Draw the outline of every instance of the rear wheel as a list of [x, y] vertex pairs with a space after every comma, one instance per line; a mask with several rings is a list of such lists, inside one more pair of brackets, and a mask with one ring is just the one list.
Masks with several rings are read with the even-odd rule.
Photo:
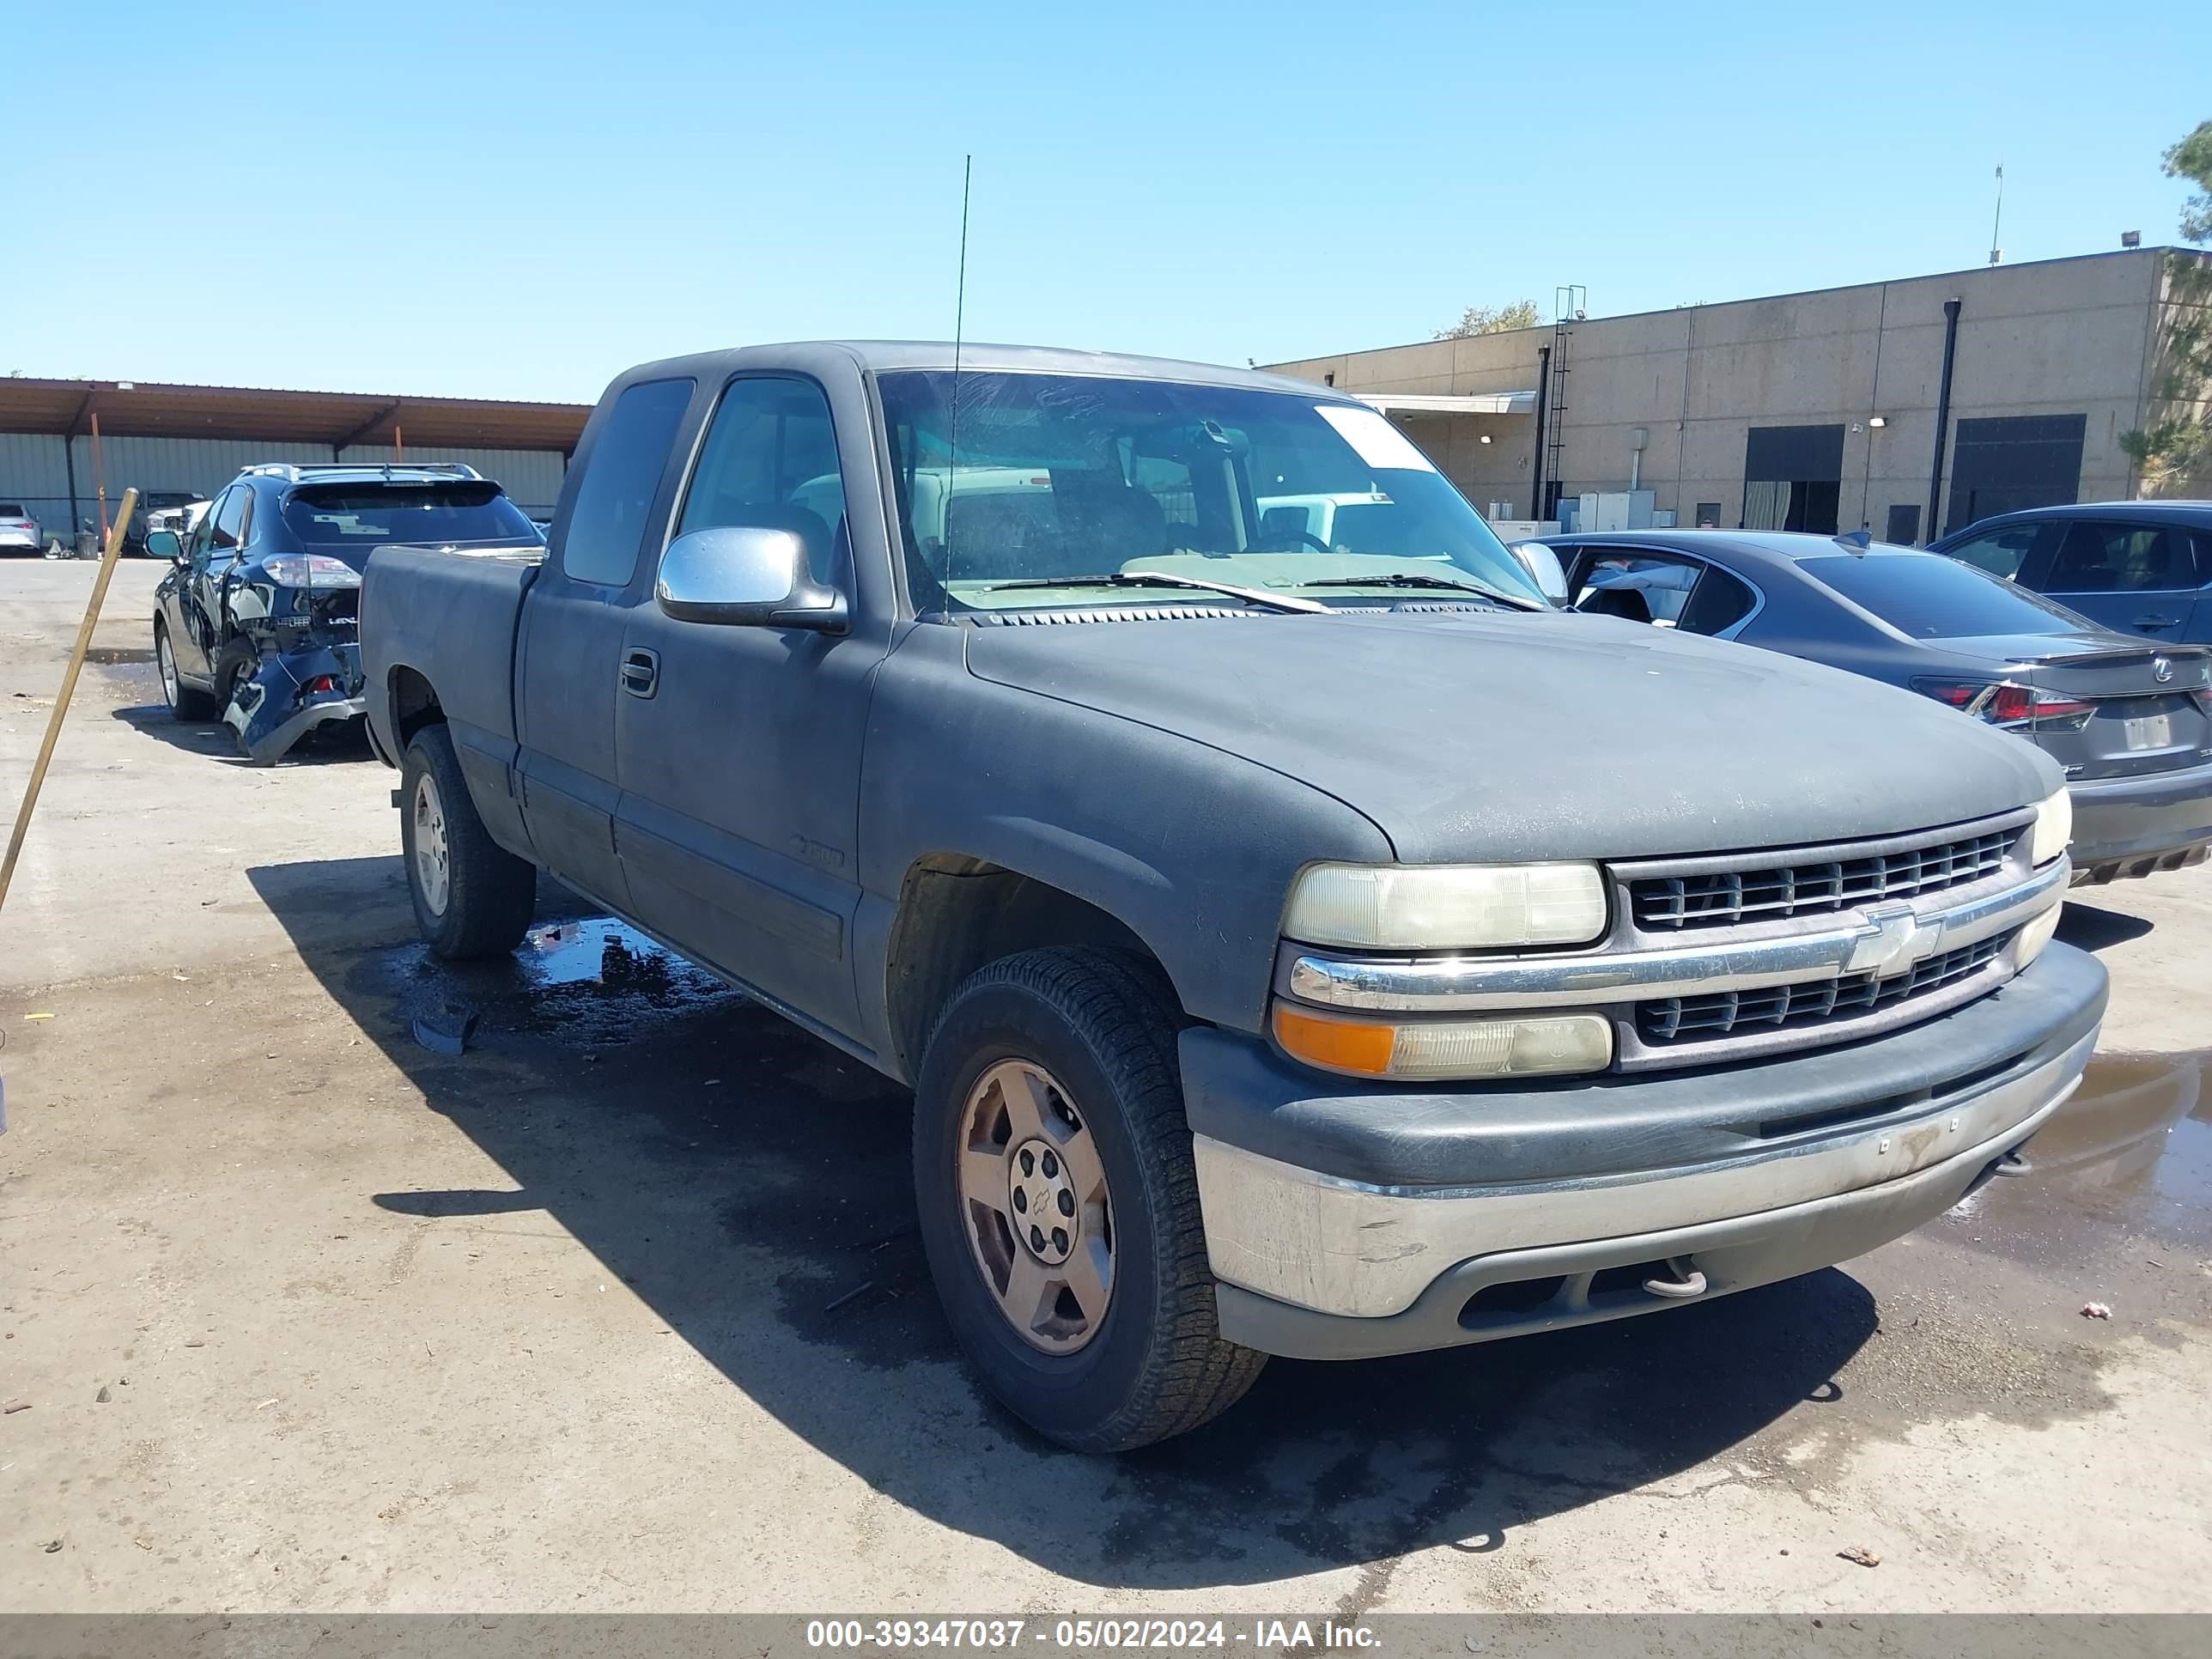
[[241, 689], [253, 678], [259, 667], [259, 652], [253, 641], [241, 635], [234, 635], [222, 647], [217, 656], [214, 672], [216, 707], [219, 712], [227, 712]]
[[167, 624], [157, 620], [154, 628], [156, 667], [167, 703], [173, 718], [186, 721], [203, 721], [213, 718], [216, 711], [214, 701], [208, 694], [185, 684], [180, 679]]
[[434, 724], [417, 733], [406, 748], [401, 793], [403, 848], [412, 903], [422, 936], [437, 955], [452, 960], [506, 954], [521, 940], [534, 912], [535, 866], [503, 849], [492, 839], [473, 805], [445, 726]]
[[1194, 1429], [1237, 1401], [1258, 1376], [1265, 1357], [1220, 1339], [1176, 1059], [1173, 996], [1151, 964], [1104, 951], [1047, 949], [1008, 957], [977, 971], [954, 994], [927, 1048], [917, 1091], [914, 1158], [921, 1230], [933, 1276], [951, 1324], [988, 1389], [1019, 1417], [1058, 1443], [1085, 1452], [1126, 1450]]

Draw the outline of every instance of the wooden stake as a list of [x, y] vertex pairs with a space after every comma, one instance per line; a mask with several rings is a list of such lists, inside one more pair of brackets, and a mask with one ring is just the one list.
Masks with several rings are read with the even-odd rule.
[[0, 865], [0, 906], [3, 906], [45, 778], [124, 543], [125, 529], [137, 504], [139, 491], [134, 486], [125, 492], [112, 527], [108, 532], [103, 560], [17, 814], [3, 863]]

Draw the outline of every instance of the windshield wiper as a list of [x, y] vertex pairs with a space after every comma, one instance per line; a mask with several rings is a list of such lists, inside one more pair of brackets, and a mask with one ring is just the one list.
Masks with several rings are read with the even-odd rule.
[[1321, 602], [1303, 600], [1237, 585], [1158, 572], [1122, 571], [1067, 577], [1021, 579], [986, 584], [976, 591], [988, 592], [1025, 589], [1096, 586], [1161, 586], [1208, 591], [1286, 612], [1327, 613], [1333, 608]]
[[1476, 593], [1512, 609], [1532, 611], [1550, 608], [1476, 580], [1439, 577], [1420, 573], [1394, 572], [1381, 575], [1321, 579], [1298, 583], [1301, 589], [1371, 587], [1401, 587], [1453, 590]]

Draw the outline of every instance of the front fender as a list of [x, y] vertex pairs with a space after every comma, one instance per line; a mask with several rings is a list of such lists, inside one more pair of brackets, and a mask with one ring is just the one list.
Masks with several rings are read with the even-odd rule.
[[1314, 860], [1389, 862], [1392, 850], [1381, 829], [1340, 799], [1237, 755], [1115, 715], [971, 677], [960, 657], [960, 629], [917, 627], [887, 660], [876, 690], [863, 764], [860, 831], [863, 915], [855, 933], [862, 1002], [883, 1009], [890, 927], [908, 871], [922, 859], [963, 854], [1046, 882], [1113, 915], [1139, 938], [1168, 972], [1186, 1012], [1200, 1019], [1255, 1034], [1262, 1029], [1284, 901], [1296, 872]]

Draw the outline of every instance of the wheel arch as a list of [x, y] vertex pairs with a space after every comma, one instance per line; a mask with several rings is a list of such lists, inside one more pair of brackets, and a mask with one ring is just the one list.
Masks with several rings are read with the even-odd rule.
[[428, 726], [444, 723], [447, 718], [435, 689], [428, 677], [410, 665], [394, 665], [386, 675], [386, 699], [391, 726], [401, 754], [415, 734]]
[[900, 1075], [911, 1079], [919, 1073], [922, 1049], [940, 1013], [963, 981], [986, 963], [1025, 951], [1052, 946], [1095, 947], [1119, 951], [1148, 962], [1172, 985], [1164, 958], [1136, 930], [1097, 902], [1063, 885], [1000, 861], [968, 854], [940, 851], [917, 856], [905, 870], [889, 936], [885, 969], [885, 1006], [893, 1059]]

